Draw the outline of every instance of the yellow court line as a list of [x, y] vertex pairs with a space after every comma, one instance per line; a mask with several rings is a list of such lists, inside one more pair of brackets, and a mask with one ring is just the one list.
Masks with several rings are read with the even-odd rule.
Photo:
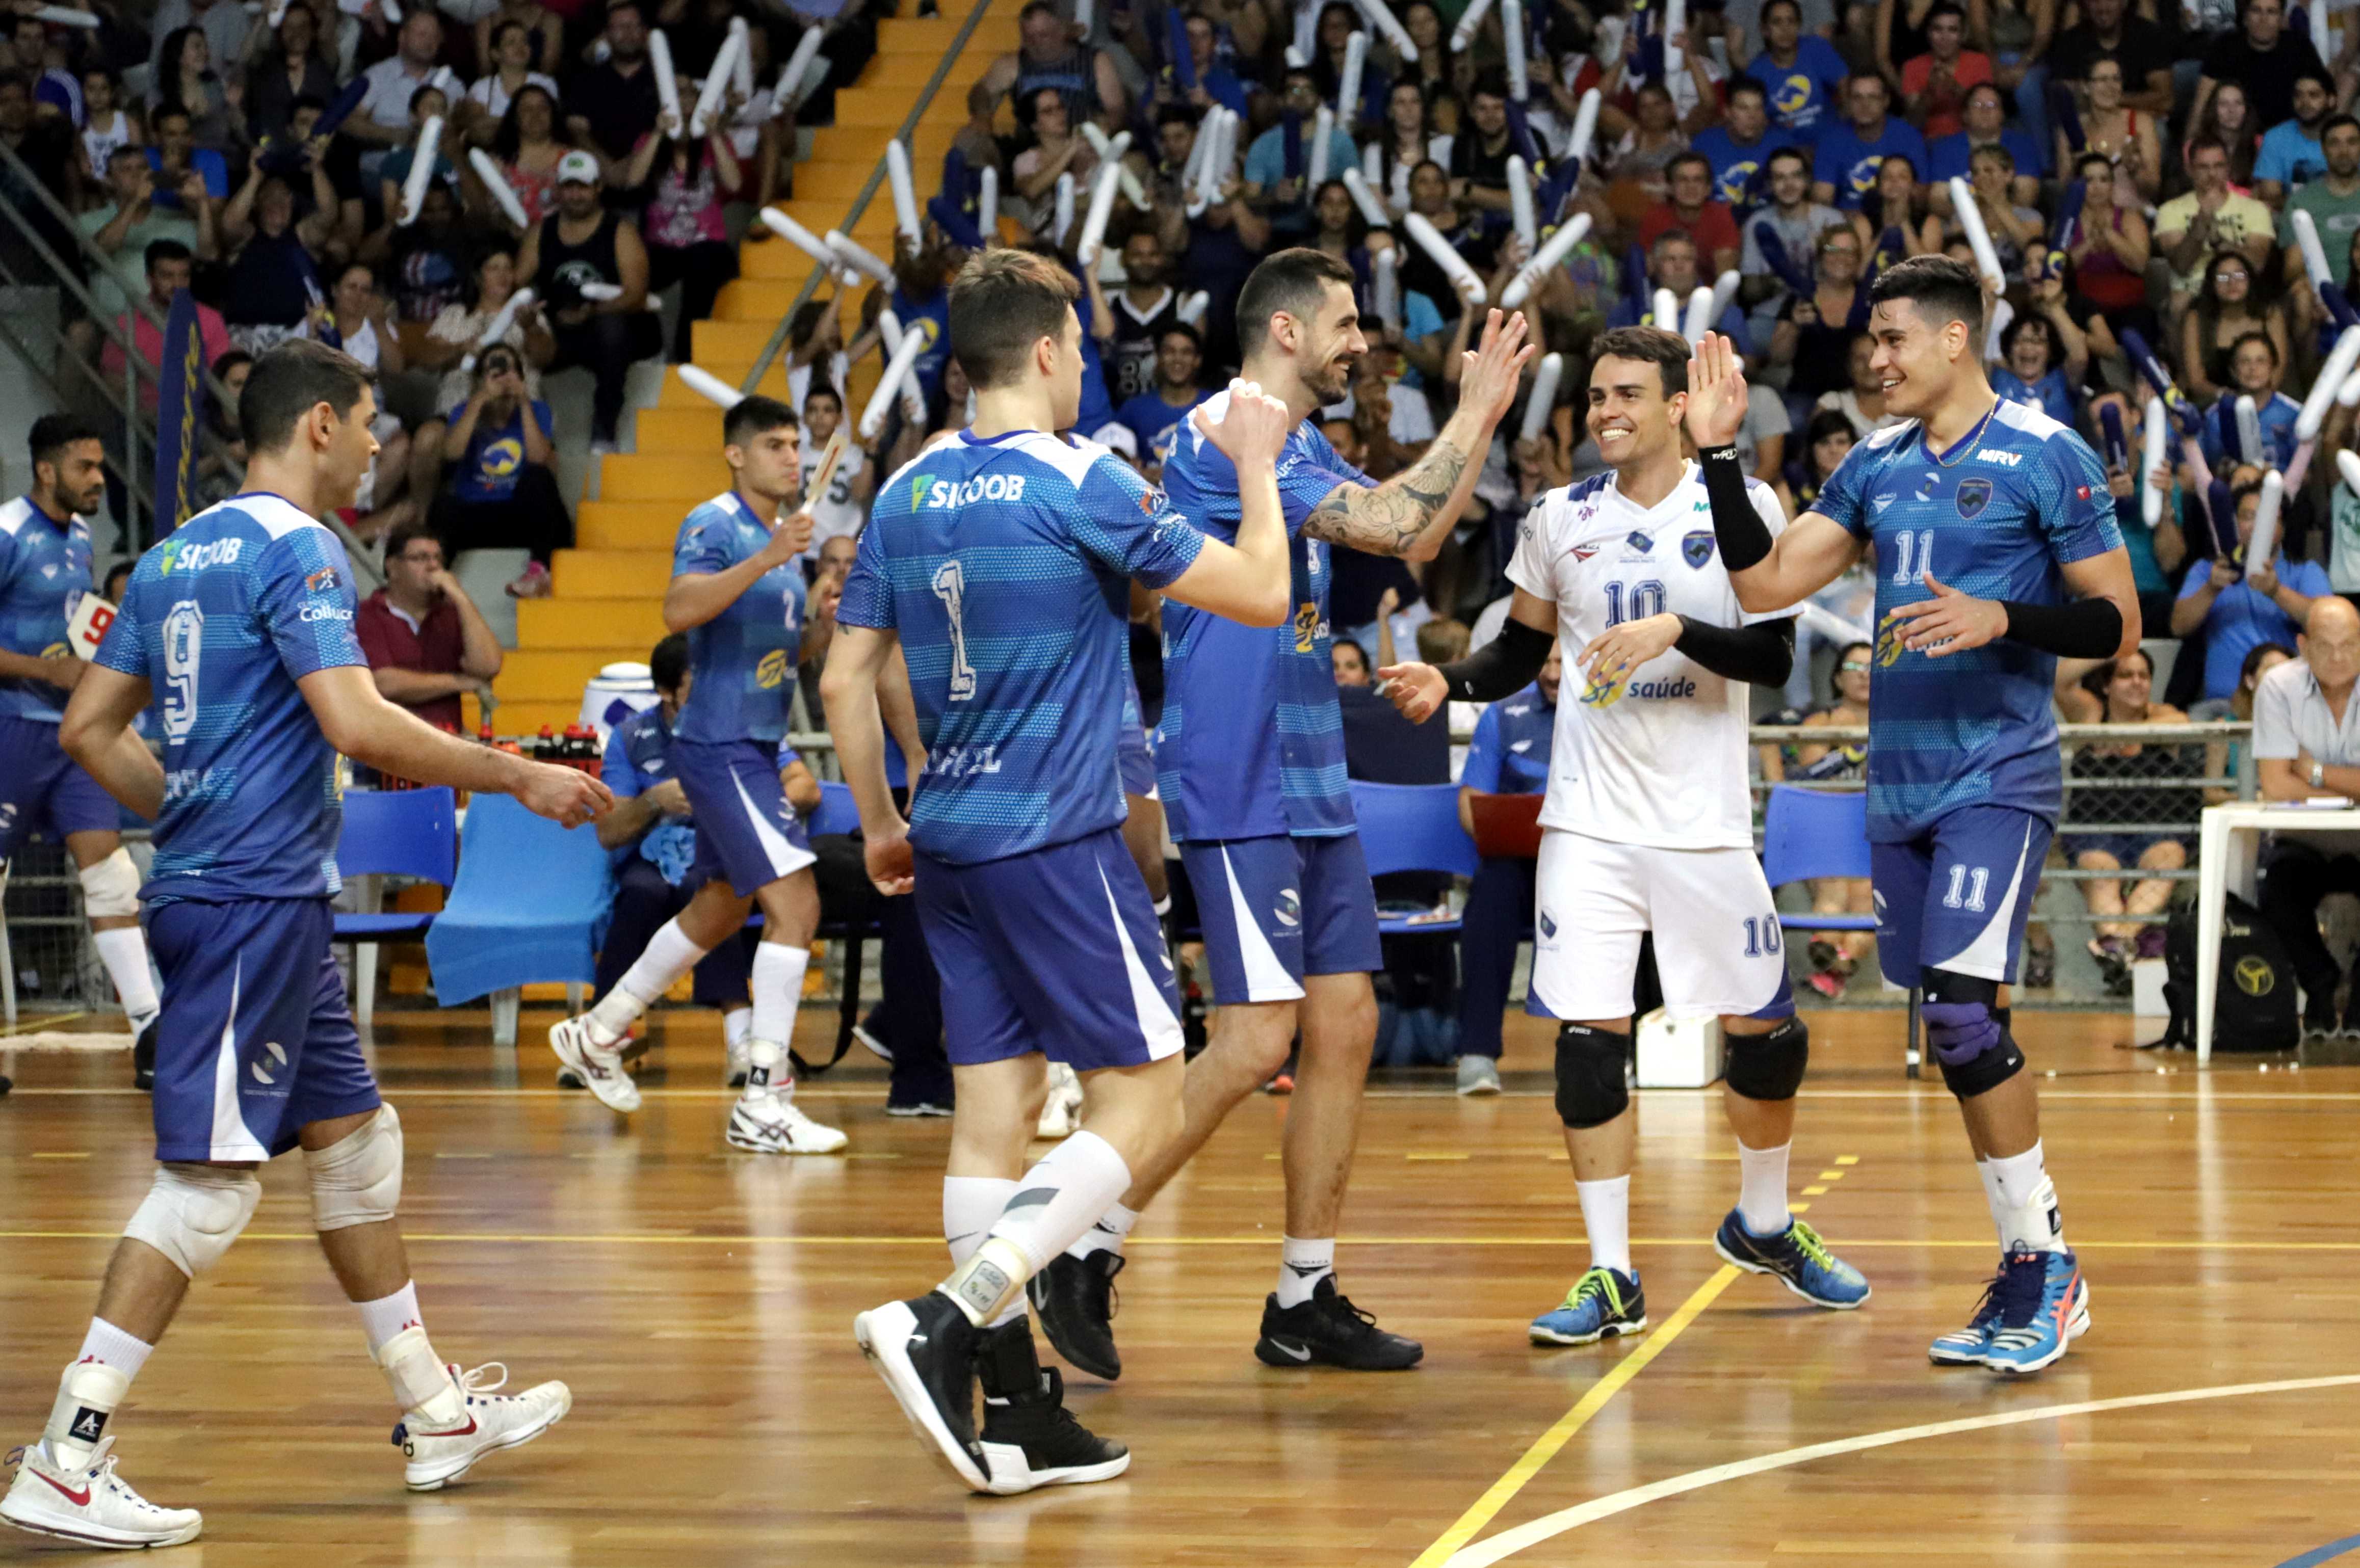
[[1415, 1561], [1412, 1568], [1438, 1568], [1486, 1525], [1617, 1392], [1667, 1347], [1742, 1272], [1725, 1264], [1688, 1299], [1664, 1324], [1619, 1361], [1480, 1497]]
[[[409, 1242], [518, 1245], [618, 1245], [876, 1247], [942, 1247], [939, 1235], [758, 1235], [677, 1232], [606, 1233], [502, 1233], [406, 1231]], [[2077, 1234], [2074, 1251], [2271, 1253], [2360, 1253], [2360, 1241], [2142, 1239], [2102, 1240]], [[1583, 1245], [1579, 1236], [1372, 1236], [1338, 1238], [1338, 1246], [1431, 1248], [1454, 1247], [1567, 1249]], [[1249, 1234], [1193, 1236], [1141, 1236], [1134, 1234], [1126, 1241], [1127, 1249], [1175, 1247], [1264, 1248], [1273, 1237]], [[1992, 1250], [1993, 1240], [1987, 1236], [1975, 1239], [1842, 1237], [1842, 1249]], [[0, 1230], [0, 1242], [41, 1240], [112, 1241], [121, 1238], [121, 1230]], [[1633, 1238], [1633, 1248], [1704, 1248], [1713, 1246], [1710, 1237]], [[309, 1243], [316, 1239], [312, 1232], [276, 1233], [246, 1230], [239, 1239]], [[1800, 1214], [1808, 1205], [1796, 1202], [1789, 1209]]]

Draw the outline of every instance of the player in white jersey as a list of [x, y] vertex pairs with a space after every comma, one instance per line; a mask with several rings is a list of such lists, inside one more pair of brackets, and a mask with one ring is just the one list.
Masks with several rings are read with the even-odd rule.
[[[1782, 684], [1794, 655], [1790, 612], [1743, 613], [1717, 555], [1707, 494], [1681, 443], [1689, 348], [1678, 334], [1640, 326], [1600, 337], [1589, 392], [1589, 428], [1612, 471], [1546, 495], [1524, 520], [1509, 573], [1516, 593], [1501, 638], [1449, 668], [1408, 663], [1381, 671], [1397, 705], [1419, 721], [1447, 699], [1497, 700], [1528, 684], [1559, 638], [1584, 677], [1579, 701], [1558, 704], [1537, 875], [1531, 1010], [1560, 1019], [1556, 1092], [1592, 1259], [1562, 1303], [1530, 1324], [1534, 1342], [1578, 1345], [1645, 1328], [1645, 1301], [1629, 1248], [1628, 1199], [1637, 1132], [1628, 1088], [1633, 986], [1642, 935], [1652, 931], [1667, 1008], [1675, 1018], [1718, 1016], [1728, 1042], [1724, 1105], [1741, 1152], [1742, 1195], [1716, 1235], [1716, 1250], [1740, 1269], [1774, 1275], [1802, 1298], [1830, 1309], [1857, 1307], [1870, 1290], [1786, 1205], [1786, 1173], [1796, 1093], [1805, 1070], [1808, 1032], [1795, 1012], [1773, 897], [1754, 852], [1745, 754], [1749, 683]], [[1754, 481], [1749, 493], [1767, 529], [1785, 526], [1775, 492]]]

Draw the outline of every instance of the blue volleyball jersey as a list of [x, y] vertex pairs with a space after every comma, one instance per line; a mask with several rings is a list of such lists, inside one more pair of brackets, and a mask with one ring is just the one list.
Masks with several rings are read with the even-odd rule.
[[2036, 409], [2002, 399], [1983, 430], [1938, 459], [1928, 454], [1918, 421], [1874, 432], [1850, 453], [1810, 506], [1874, 546], [1877, 619], [1867, 768], [1869, 836], [1879, 843], [1915, 839], [1945, 813], [1971, 805], [1999, 804], [2056, 822], [2061, 795], [2059, 736], [2053, 709], [2054, 656], [2006, 638], [1941, 659], [1905, 648], [1894, 608], [1932, 598], [1923, 574], [1974, 597], [2054, 605], [2070, 600], [2060, 567], [2123, 547], [2100, 459], [2077, 434]]
[[355, 602], [344, 551], [328, 529], [279, 495], [257, 491], [235, 496], [194, 516], [139, 558], [95, 662], [150, 682], [164, 743], [165, 805], [155, 829], [156, 857], [142, 896], [148, 902], [325, 898], [342, 887], [334, 855], [342, 821], [333, 751], [296, 684], [302, 677], [336, 666], [368, 667], [354, 630]]
[[[68, 652], [68, 619], [78, 599], [93, 589], [91, 538], [87, 525], [78, 517], [70, 517], [62, 526], [32, 502], [27, 495], [0, 506], [0, 648], [28, 657], [53, 657]], [[29, 679], [0, 679], [0, 715], [57, 724], [68, 694], [60, 687]]]
[[[675, 728], [680, 739], [714, 745], [744, 739], [777, 742], [787, 735], [805, 610], [806, 588], [800, 565], [791, 561], [764, 573], [718, 615], [689, 631], [692, 685]], [[769, 543], [773, 524], [758, 517], [733, 490], [696, 506], [684, 519], [675, 543], [673, 576], [716, 574], [753, 558]]]
[[982, 441], [967, 431], [912, 460], [880, 487], [836, 614], [840, 624], [896, 631], [905, 653], [921, 735], [929, 750], [925, 774], [912, 798], [911, 843], [933, 860], [963, 865], [1000, 859], [1065, 843], [1120, 823], [1128, 814], [1116, 756], [1130, 675], [1129, 580], [1160, 590], [1181, 576], [1200, 552], [1204, 538], [1120, 459], [1092, 441], [1017, 430]]
[[[1278, 485], [1290, 546], [1292, 622], [1275, 628], [1251, 627], [1181, 604], [1166, 603], [1164, 623], [1165, 688], [1157, 761], [1160, 790], [1175, 842], [1225, 840], [1272, 835], [1332, 836], [1355, 831], [1330, 651], [1328, 546], [1302, 532], [1311, 511], [1341, 485], [1375, 483], [1341, 458], [1314, 424], [1306, 421], [1292, 433], [1277, 462]], [[1190, 420], [1182, 426], [1164, 469], [1164, 487], [1177, 511], [1211, 537], [1234, 543], [1241, 515], [1235, 466]], [[1226, 390], [1206, 404], [1207, 418], [1218, 422], [1228, 409]]]

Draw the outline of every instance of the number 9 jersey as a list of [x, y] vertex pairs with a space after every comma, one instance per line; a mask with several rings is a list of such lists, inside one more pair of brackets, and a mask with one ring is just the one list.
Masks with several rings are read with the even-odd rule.
[[[1667, 495], [1652, 508], [1624, 498], [1612, 471], [1545, 495], [1524, 518], [1508, 575], [1517, 587], [1557, 605], [1564, 673], [1541, 825], [1636, 845], [1680, 849], [1753, 848], [1747, 761], [1748, 686], [1708, 671], [1675, 648], [1613, 681], [1591, 682], [1577, 663], [1585, 647], [1615, 626], [1661, 614], [1686, 615], [1716, 626], [1732, 626], [1786, 618], [1791, 610], [1753, 615], [1741, 610], [1717, 550], [1708, 498], [1696, 465], [1690, 462]], [[1748, 478], [1748, 495], [1774, 536], [1785, 527], [1783, 507], [1771, 487]]]

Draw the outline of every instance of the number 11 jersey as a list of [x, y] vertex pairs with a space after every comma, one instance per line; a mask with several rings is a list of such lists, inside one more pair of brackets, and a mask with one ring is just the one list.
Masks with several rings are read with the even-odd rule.
[[[1577, 660], [1589, 643], [1615, 626], [1667, 612], [1727, 627], [1784, 618], [1793, 612], [1743, 613], [1719, 558], [1708, 496], [1692, 462], [1668, 494], [1651, 508], [1623, 497], [1612, 471], [1545, 495], [1525, 518], [1507, 575], [1518, 587], [1556, 604], [1564, 669], [1542, 824], [1628, 844], [1678, 849], [1748, 848], [1753, 843], [1746, 754], [1749, 686], [1712, 673], [1674, 649], [1607, 683], [1587, 681]], [[1775, 491], [1749, 478], [1748, 495], [1774, 535], [1786, 525]]]

